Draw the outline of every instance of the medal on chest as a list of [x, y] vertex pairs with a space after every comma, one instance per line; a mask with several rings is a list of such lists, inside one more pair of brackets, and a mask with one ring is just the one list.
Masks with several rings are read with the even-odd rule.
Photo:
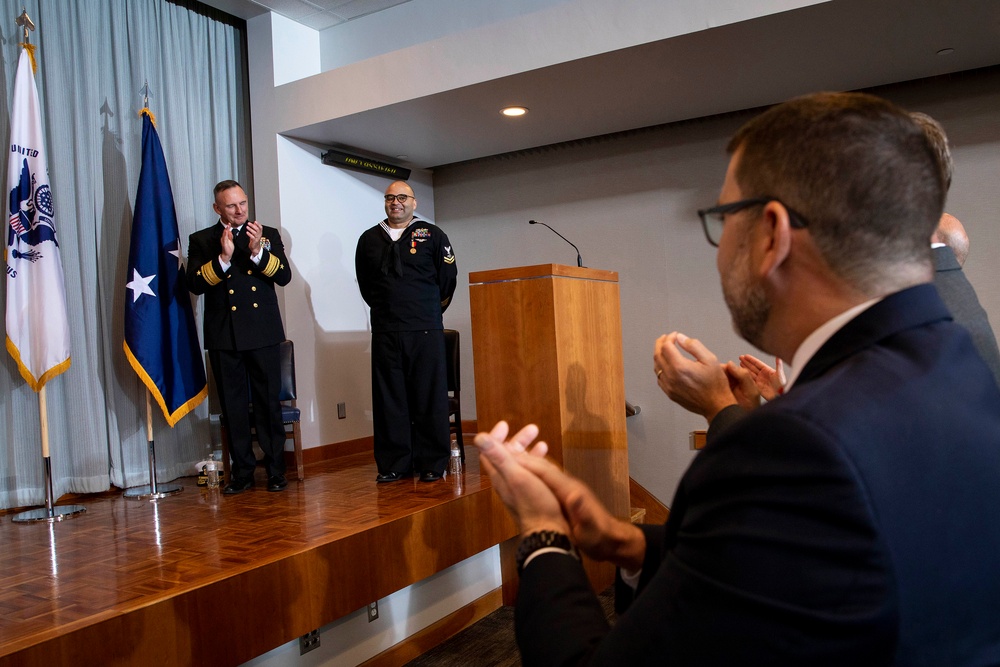
[[411, 243], [410, 254], [417, 254], [416, 246], [417, 242], [424, 242], [430, 238], [430, 231], [425, 228], [421, 228], [414, 230], [411, 234]]

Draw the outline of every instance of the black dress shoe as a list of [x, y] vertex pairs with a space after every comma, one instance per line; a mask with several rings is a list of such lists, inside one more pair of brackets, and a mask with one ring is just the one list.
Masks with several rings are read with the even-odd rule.
[[231, 495], [238, 494], [250, 489], [254, 486], [254, 481], [252, 477], [251, 478], [241, 479], [233, 479], [224, 489], [222, 494]]
[[284, 475], [275, 475], [268, 478], [267, 490], [270, 492], [276, 492], [283, 491], [287, 486], [287, 482]]
[[385, 483], [399, 481], [404, 479], [409, 476], [400, 472], [389, 472], [387, 473], [379, 473], [376, 478], [376, 483]]
[[428, 470], [421, 472], [420, 479], [421, 482], [431, 482], [438, 481], [442, 478], [442, 474], [433, 471]]

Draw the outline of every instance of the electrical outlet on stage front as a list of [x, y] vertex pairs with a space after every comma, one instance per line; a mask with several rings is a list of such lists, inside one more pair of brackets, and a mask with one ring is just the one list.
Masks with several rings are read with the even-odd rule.
[[319, 629], [316, 629], [300, 637], [300, 655], [304, 654], [319, 647], [320, 645], [320, 638]]
[[367, 609], [368, 613], [368, 623], [378, 619], [379, 614], [378, 609], [378, 605], [377, 601], [376, 601], [369, 604]]

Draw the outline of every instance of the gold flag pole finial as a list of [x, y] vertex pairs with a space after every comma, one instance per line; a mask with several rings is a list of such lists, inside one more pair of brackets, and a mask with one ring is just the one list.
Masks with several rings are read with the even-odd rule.
[[37, 65], [34, 52], [35, 46], [30, 44], [29, 31], [35, 31], [35, 25], [28, 15], [24, 6], [22, 12], [15, 20], [15, 24], [23, 28], [23, 39], [22, 46], [27, 50], [32, 66], [33, 74], [37, 69]]
[[15, 23], [23, 28], [23, 40], [25, 44], [30, 43], [29, 36], [29, 30], [34, 31], [35, 29], [35, 25], [28, 15], [25, 8], [22, 8], [22, 13], [16, 18]]
[[144, 86], [139, 90], [143, 95], [143, 107], [139, 112], [140, 117], [144, 115], [149, 117], [154, 127], [156, 126], [156, 119], [154, 114], [148, 109], [148, 100], [150, 95], [149, 88], [148, 79], [144, 82]]

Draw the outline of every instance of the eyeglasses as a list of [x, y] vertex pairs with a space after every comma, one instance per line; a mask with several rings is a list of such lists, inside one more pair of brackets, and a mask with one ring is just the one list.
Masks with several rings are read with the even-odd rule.
[[386, 203], [390, 203], [394, 201], [404, 204], [411, 198], [415, 198], [410, 195], [404, 194], [385, 194], [384, 197]]
[[[718, 247], [723, 231], [725, 216], [751, 207], [765, 204], [772, 201], [776, 201], [783, 204], [780, 200], [774, 197], [758, 197], [728, 203], [697, 211], [701, 220], [707, 241], [714, 247]], [[789, 221], [792, 228], [800, 229], [808, 227], [805, 219], [785, 205], [789, 215]]]

